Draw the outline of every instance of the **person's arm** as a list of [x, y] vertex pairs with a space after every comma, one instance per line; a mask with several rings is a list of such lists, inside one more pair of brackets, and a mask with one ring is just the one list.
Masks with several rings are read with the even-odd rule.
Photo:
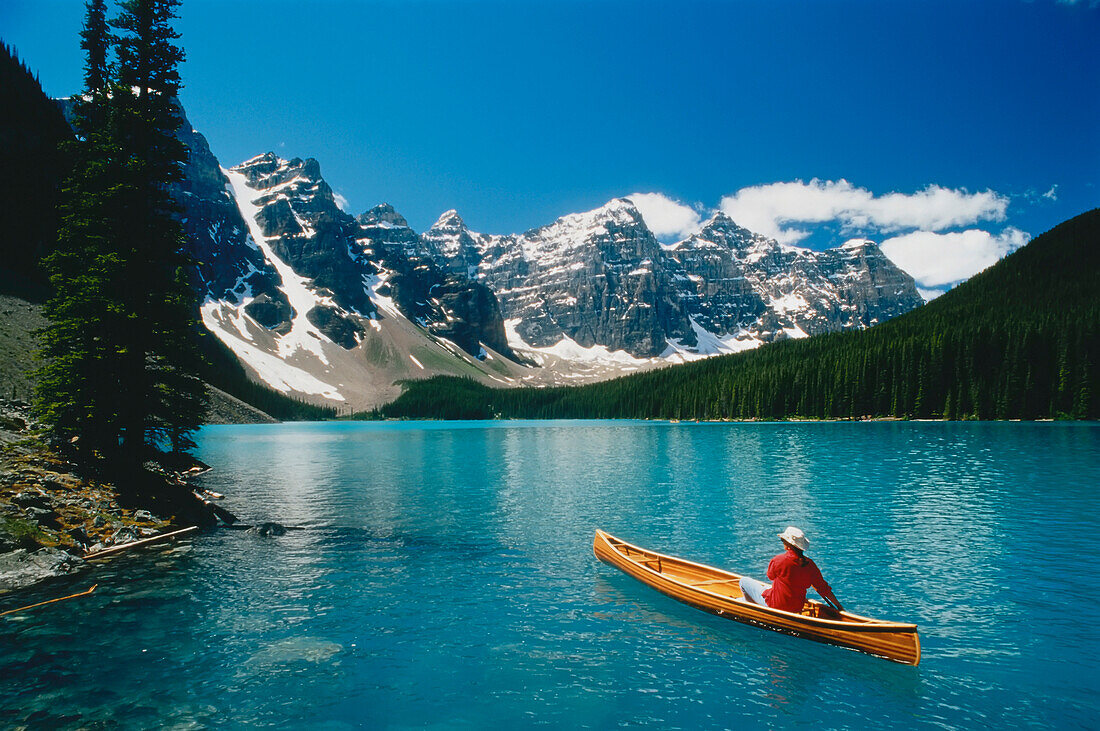
[[844, 609], [840, 602], [837, 600], [830, 587], [826, 582], [822, 581], [820, 588], [815, 586], [815, 587], [820, 595], [833, 605], [838, 611], [844, 611]]
[[816, 580], [812, 585], [815, 590], [824, 598], [829, 602], [839, 611], [843, 611], [843, 606], [836, 598], [829, 584], [824, 579], [815, 563]]

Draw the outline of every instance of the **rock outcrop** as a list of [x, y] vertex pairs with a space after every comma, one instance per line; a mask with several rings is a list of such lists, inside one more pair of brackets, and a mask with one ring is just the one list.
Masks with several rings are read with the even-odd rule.
[[364, 286], [363, 275], [371, 273], [369, 263], [354, 258], [350, 250], [357, 234], [357, 226], [353, 218], [338, 207], [331, 189], [321, 176], [319, 163], [313, 159], [281, 160], [271, 152], [232, 168], [234, 172], [242, 173], [256, 194], [251, 203], [259, 207], [256, 219], [275, 254], [302, 276], [311, 280], [311, 285], [321, 296], [330, 296], [338, 307], [367, 317], [375, 310]]
[[701, 352], [700, 336], [734, 351], [779, 339], [870, 326], [922, 304], [913, 279], [892, 264], [872, 242], [860, 241], [822, 252], [784, 245], [741, 227], [720, 212], [700, 232], [667, 247], [659, 244], [630, 200], [617, 199], [594, 211], [562, 217], [552, 224], [519, 235], [497, 236], [471, 232], [456, 211], [448, 211], [422, 236], [418, 249], [455, 277], [465, 276], [485, 284], [498, 295], [504, 318], [513, 321], [516, 332], [528, 346], [548, 347], [567, 337], [585, 348], [599, 345], [644, 359], [670, 352]]
[[32, 551], [22, 548], [0, 554], [0, 591], [10, 591], [26, 588], [44, 580], [77, 572], [82, 568], [84, 561], [80, 558], [60, 549], [47, 547]]
[[[515, 357], [507, 343], [501, 307], [492, 290], [476, 279], [476, 271], [454, 263], [462, 256], [476, 262], [477, 253], [460, 252], [460, 248], [475, 246], [460, 218], [454, 213], [452, 222], [445, 213], [440, 225], [419, 236], [408, 226], [407, 221], [388, 204], [383, 204], [358, 216], [360, 229], [356, 244], [361, 257], [378, 262], [386, 281], [377, 290], [378, 294], [391, 297], [400, 310], [435, 336], [448, 339], [470, 354], [481, 357], [482, 344], [508, 357]], [[452, 230], [459, 241], [449, 239]], [[455, 252], [455, 257], [448, 257], [444, 252]]]
[[669, 247], [666, 254], [678, 268], [676, 279], [681, 300], [696, 323], [719, 338], [731, 335], [760, 342], [870, 326], [917, 307], [923, 302], [912, 278], [893, 265], [872, 241], [860, 241], [823, 251], [786, 246], [738, 226], [726, 215], [719, 213], [697, 233]]

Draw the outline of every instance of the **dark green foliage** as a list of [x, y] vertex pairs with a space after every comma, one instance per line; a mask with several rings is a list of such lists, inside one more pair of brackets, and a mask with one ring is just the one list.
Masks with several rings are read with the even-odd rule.
[[47, 275], [38, 268], [39, 260], [52, 248], [58, 224], [57, 209], [59, 185], [68, 166], [60, 142], [72, 138], [72, 132], [57, 104], [45, 96], [36, 77], [18, 58], [11, 47], [0, 42], [0, 194], [0, 287], [17, 295], [41, 299]]
[[135, 469], [155, 449], [183, 450], [193, 446], [188, 434], [202, 422], [205, 391], [196, 374], [201, 362], [197, 351], [196, 302], [185, 275], [192, 264], [184, 253], [183, 232], [168, 187], [180, 178], [185, 150], [174, 134], [180, 123], [173, 101], [180, 85], [176, 67], [182, 58], [170, 25], [176, 0], [124, 0], [116, 27], [122, 34], [115, 40], [119, 62], [116, 76], [110, 77], [104, 61], [108, 41], [102, 1], [90, 0], [81, 42], [88, 54], [85, 95], [74, 105], [74, 126], [79, 140], [71, 147], [75, 165], [63, 188], [58, 248], [44, 261], [55, 291], [45, 310], [52, 323], [41, 334], [46, 365], [39, 372], [37, 411], [55, 437], [70, 440], [73, 436], [86, 459], [112, 461], [121, 469]]
[[175, 102], [181, 84], [177, 68], [184, 55], [175, 43], [179, 36], [170, 26], [179, 0], [123, 0], [113, 25], [119, 32], [116, 48], [119, 64], [111, 107], [123, 165], [123, 211], [118, 230], [128, 285], [115, 294], [128, 319], [123, 345], [123, 374], [129, 396], [122, 405], [123, 446], [129, 460], [138, 462], [147, 446], [170, 443], [175, 450], [192, 447], [188, 434], [202, 422], [204, 390], [196, 375], [199, 360], [195, 345], [197, 312], [186, 274], [192, 263], [184, 252], [185, 243], [178, 207], [169, 194], [169, 185], [180, 180], [187, 151], [175, 133], [181, 122]]
[[89, 0], [87, 4], [84, 25], [81, 32], [81, 49], [85, 51], [86, 57], [84, 82], [86, 91], [100, 91], [106, 89], [109, 82], [108, 55], [111, 39], [107, 25], [105, 0]]
[[972, 419], [1100, 418], [1100, 394], [1095, 385], [1100, 377], [1100, 212], [1100, 208], [1061, 224], [997, 264], [922, 308], [868, 330], [775, 343], [757, 350], [644, 373], [583, 387], [544, 389], [492, 389], [467, 380], [443, 377], [408, 384], [403, 396], [381, 410], [384, 416], [446, 419], [497, 418], [855, 419], [869, 417]]
[[[89, 87], [73, 106], [73, 126], [78, 138], [64, 145], [73, 163], [60, 193], [60, 225], [54, 250], [42, 261], [54, 290], [43, 311], [51, 323], [39, 334], [44, 365], [39, 369], [36, 404], [38, 415], [55, 437], [67, 440], [76, 438], [77, 452], [89, 461], [116, 453], [118, 444], [121, 377], [120, 341], [126, 329], [125, 312], [115, 300], [115, 293], [125, 287], [124, 262], [116, 236], [122, 198], [122, 166], [110, 125], [109, 88], [104, 81], [100, 87]], [[96, 21], [90, 5], [85, 29], [86, 43], [98, 43], [86, 37], [95, 32], [106, 34], [102, 16]], [[104, 79], [105, 68], [87, 77]]]

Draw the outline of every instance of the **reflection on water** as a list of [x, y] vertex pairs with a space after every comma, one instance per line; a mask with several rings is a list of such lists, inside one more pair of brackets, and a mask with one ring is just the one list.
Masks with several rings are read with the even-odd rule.
[[[218, 468], [205, 479], [245, 521], [272, 520], [304, 528], [275, 539], [217, 530], [180, 545], [118, 558], [87, 575], [42, 588], [28, 602], [101, 584], [95, 595], [0, 621], [0, 726], [268, 726], [357, 728], [652, 725], [660, 727], [906, 726], [1089, 725], [1100, 711], [1092, 678], [1100, 634], [1063, 597], [1087, 606], [1100, 597], [1100, 494], [1100, 428], [1089, 424], [680, 424], [621, 422], [282, 425], [208, 428], [200, 435], [200, 457]], [[862, 613], [919, 623], [925, 659], [917, 669], [736, 623], [681, 605], [595, 560], [590, 547], [597, 526], [645, 546], [759, 576], [778, 547], [775, 535], [789, 523], [806, 528], [814, 556], [843, 602]], [[1074, 536], [1072, 570], [1067, 570], [1065, 536]]]

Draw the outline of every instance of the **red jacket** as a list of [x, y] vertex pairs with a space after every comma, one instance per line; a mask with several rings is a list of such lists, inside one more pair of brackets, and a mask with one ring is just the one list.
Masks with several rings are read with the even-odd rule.
[[819, 569], [811, 559], [799, 556], [792, 550], [788, 549], [782, 554], [775, 556], [768, 565], [767, 577], [773, 581], [773, 586], [762, 593], [768, 607], [796, 613], [801, 611], [805, 603], [807, 589], [811, 586], [824, 596], [832, 596], [831, 587], [825, 582]]

